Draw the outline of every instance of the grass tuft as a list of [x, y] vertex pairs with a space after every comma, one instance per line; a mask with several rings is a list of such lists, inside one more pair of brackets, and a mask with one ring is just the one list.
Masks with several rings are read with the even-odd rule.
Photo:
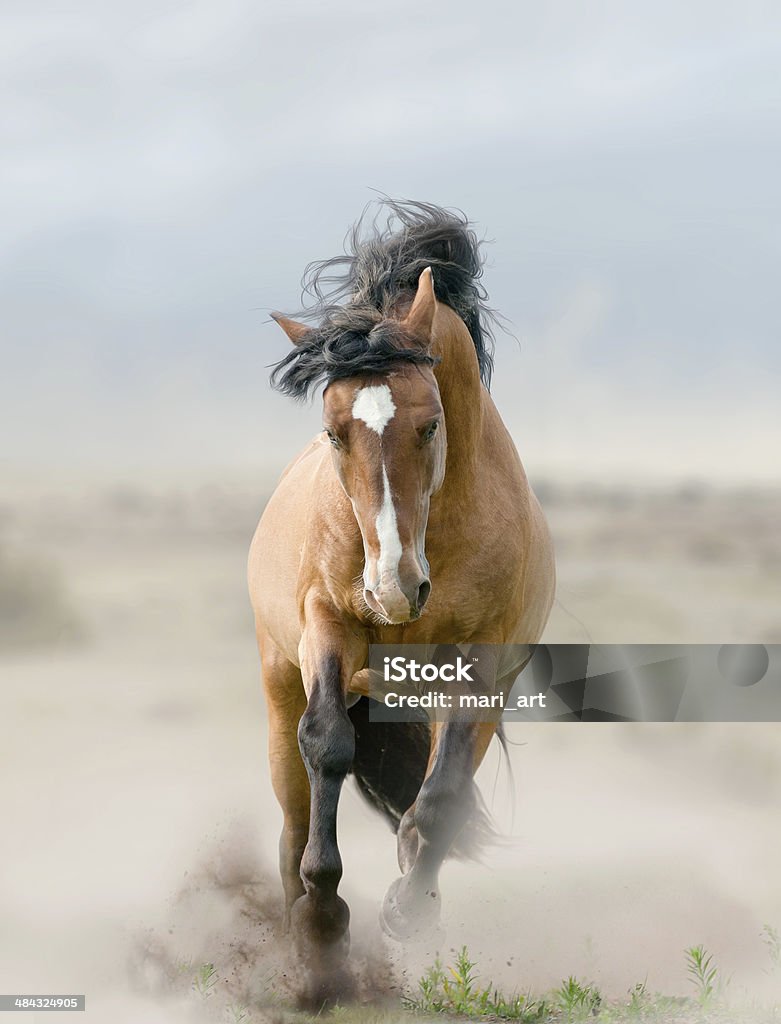
[[726, 983], [719, 977], [719, 971], [712, 956], [701, 944], [685, 949], [685, 954], [687, 962], [687, 972], [697, 992], [697, 1000], [704, 1009], [710, 1007], [723, 992]]
[[439, 957], [419, 980], [417, 997], [405, 1000], [406, 1009], [414, 1013], [430, 1015], [451, 1014], [473, 1019], [515, 1020], [535, 1024], [548, 1018], [549, 1007], [545, 1001], [518, 994], [504, 995], [490, 981], [487, 985], [479, 984], [476, 963], [470, 958], [466, 947], [462, 947], [456, 956], [454, 963], [444, 967]]
[[197, 970], [193, 978], [192, 987], [195, 992], [204, 1000], [212, 995], [217, 981], [217, 972], [213, 963], [203, 963]]
[[602, 997], [595, 985], [582, 983], [573, 976], [569, 976], [555, 992], [556, 1002], [563, 1013], [567, 1022], [581, 1021], [598, 1014], [602, 1003]]

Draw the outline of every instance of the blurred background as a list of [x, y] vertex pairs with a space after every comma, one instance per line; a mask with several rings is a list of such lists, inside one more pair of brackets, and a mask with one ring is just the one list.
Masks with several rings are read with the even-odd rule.
[[[550, 642], [781, 642], [780, 348], [778, 303], [781, 14], [774, 3], [430, 3], [369, 7], [350, 2], [6, 3], [2, 5], [0, 336], [0, 671], [5, 729], [0, 795], [6, 837], [0, 855], [0, 989], [101, 991], [120, 1020], [127, 928], [166, 923], [166, 901], [208, 837], [237, 818], [245, 821], [260, 864], [274, 862], [278, 816], [265, 774], [263, 707], [243, 569], [253, 527], [283, 466], [319, 427], [319, 402], [298, 406], [268, 390], [267, 371], [289, 345], [267, 314], [297, 308], [304, 264], [340, 252], [345, 231], [377, 191], [462, 208], [489, 242], [484, 283], [513, 336], [498, 335], [494, 394], [551, 523], [557, 550], [559, 593], [546, 637]], [[585, 727], [528, 729], [512, 757], [523, 780], [515, 810], [525, 839], [492, 876], [459, 875], [477, 954], [489, 950], [498, 919], [502, 952], [516, 943], [530, 985], [583, 968], [620, 989], [650, 968], [655, 985], [685, 986], [677, 955], [684, 943], [711, 942], [745, 966], [765, 918], [781, 922], [776, 880], [780, 754], [775, 727]], [[350, 794], [345, 797], [346, 892], [375, 904], [393, 874], [393, 841]], [[360, 872], [360, 851], [376, 846], [381, 882]], [[468, 909], [475, 898], [488, 900], [484, 928]], [[517, 904], [529, 909], [534, 928], [518, 928]]]

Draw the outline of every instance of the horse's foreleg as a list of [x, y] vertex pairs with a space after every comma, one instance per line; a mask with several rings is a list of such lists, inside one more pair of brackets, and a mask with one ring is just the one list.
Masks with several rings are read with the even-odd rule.
[[406, 873], [392, 884], [386, 895], [382, 910], [382, 925], [394, 938], [407, 938], [430, 927], [438, 919], [440, 906], [438, 879], [440, 868], [454, 841], [475, 810], [476, 798], [473, 777], [495, 732], [495, 723], [469, 723], [452, 721], [434, 725], [432, 735], [432, 751], [426, 777], [414, 804], [402, 818], [398, 835], [400, 868]]
[[349, 639], [337, 621], [311, 617], [310, 611], [301, 644], [301, 663], [308, 704], [299, 724], [298, 735], [300, 750], [308, 775], [311, 794], [308, 839], [301, 863], [301, 876], [305, 892], [292, 906], [291, 924], [303, 958], [312, 969], [316, 993], [313, 1000], [327, 999], [332, 988], [341, 996], [345, 979], [341, 972], [349, 947], [349, 909], [337, 892], [342, 873], [342, 863], [338, 848], [336, 827], [338, 802], [344, 778], [352, 765], [355, 749], [354, 729], [347, 713], [345, 698], [346, 681], [351, 679], [362, 652], [356, 652], [354, 638]]
[[285, 929], [289, 928], [290, 909], [295, 901], [304, 891], [300, 873], [300, 864], [309, 831], [310, 792], [308, 776], [299, 749], [297, 732], [300, 719], [306, 708], [306, 698], [300, 670], [286, 659], [274, 643], [259, 632], [259, 645], [261, 656], [263, 681], [267, 705], [269, 761], [272, 786], [283, 813], [283, 826], [279, 844], [279, 862], [285, 897]]
[[[477, 796], [473, 778], [495, 733], [498, 721], [493, 719], [477, 722], [455, 720], [432, 724], [432, 745], [425, 778], [415, 802], [402, 817], [398, 831], [398, 861], [403, 874], [389, 889], [384, 902], [381, 919], [386, 931], [396, 938], [405, 938], [428, 928], [438, 920], [440, 904], [438, 881], [440, 868], [454, 841], [475, 811]], [[499, 676], [499, 658], [494, 644], [474, 644], [469, 652], [479, 661], [484, 682], [494, 684], [488, 687], [488, 692], [511, 687], [519, 671], [516, 666], [511, 673]]]

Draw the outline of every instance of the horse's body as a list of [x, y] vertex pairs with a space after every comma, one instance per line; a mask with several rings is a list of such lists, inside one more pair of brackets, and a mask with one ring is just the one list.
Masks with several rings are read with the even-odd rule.
[[[551, 606], [555, 579], [548, 531], [512, 441], [483, 382], [479, 339], [455, 310], [434, 296], [431, 273], [409, 268], [418, 287], [397, 287], [386, 295], [374, 323], [394, 330], [386, 366], [374, 360], [326, 376], [325, 410], [326, 428], [287, 468], [260, 521], [250, 552], [249, 577], [268, 705], [272, 780], [284, 813], [280, 863], [290, 919], [315, 975], [316, 992], [325, 993], [345, 955], [348, 912], [336, 891], [342, 873], [335, 828], [337, 798], [345, 774], [353, 769], [364, 793], [397, 827], [401, 877], [388, 893], [382, 913], [386, 931], [404, 935], [437, 909], [436, 879], [443, 858], [478, 810], [472, 778], [495, 729], [491, 724], [446, 723], [424, 729], [419, 724], [371, 725], [360, 704], [347, 708], [366, 689], [368, 644], [533, 643], [539, 640]], [[300, 351], [299, 365], [319, 343], [316, 330], [278, 318]], [[426, 238], [422, 256], [445, 276], [454, 256]], [[414, 208], [412, 231], [430, 223], [433, 208]], [[435, 210], [448, 230], [466, 225]]]

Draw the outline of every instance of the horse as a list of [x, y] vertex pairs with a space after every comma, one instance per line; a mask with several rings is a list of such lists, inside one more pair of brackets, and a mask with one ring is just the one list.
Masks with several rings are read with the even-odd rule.
[[471, 854], [490, 826], [473, 777], [497, 728], [496, 722], [373, 722], [367, 692], [367, 657], [370, 644], [533, 644], [539, 641], [553, 602], [555, 574], [551, 536], [513, 442], [490, 396], [495, 315], [486, 304], [481, 244], [465, 215], [430, 204], [385, 200], [386, 219], [355, 225], [345, 255], [309, 266], [303, 284], [316, 303], [293, 317], [271, 314], [294, 346], [273, 369], [270, 383], [284, 394], [302, 400], [323, 384], [323, 431], [287, 466], [263, 513], [251, 544], [248, 572], [267, 708], [271, 782], [284, 817], [279, 851], [287, 927], [307, 972], [314, 1004], [340, 998], [349, 984], [349, 908], [337, 892], [343, 874], [336, 829], [338, 803], [345, 776], [353, 772], [360, 791], [396, 831], [400, 875], [389, 888], [380, 911], [384, 931], [399, 940], [417, 933], [439, 918], [439, 870], [448, 854]]

